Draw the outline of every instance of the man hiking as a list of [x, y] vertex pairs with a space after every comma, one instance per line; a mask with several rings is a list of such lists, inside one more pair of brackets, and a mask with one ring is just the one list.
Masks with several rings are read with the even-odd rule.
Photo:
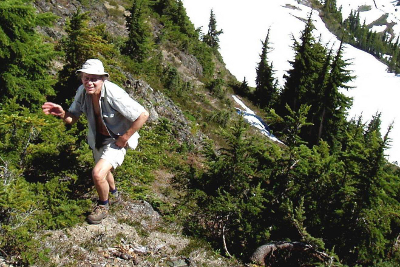
[[80, 75], [82, 84], [78, 89], [73, 102], [66, 112], [60, 105], [50, 102], [43, 103], [42, 109], [45, 114], [49, 114], [60, 117], [67, 124], [74, 124], [83, 112], [86, 116], [88, 121], [88, 133], [87, 140], [90, 147], [92, 149], [95, 165], [92, 171], [92, 177], [98, 196], [98, 202], [92, 213], [87, 218], [88, 222], [94, 224], [98, 224], [107, 216], [109, 207], [109, 193], [116, 197], [120, 196], [115, 184], [113, 175], [111, 171], [121, 165], [124, 159], [127, 147], [135, 149], [138, 143], [139, 136], [138, 131], [144, 124], [148, 118], [149, 114], [144, 107], [134, 100], [121, 88], [108, 80], [109, 74], [105, 72], [102, 62], [97, 59], [89, 59], [83, 64], [82, 68], [75, 72]]

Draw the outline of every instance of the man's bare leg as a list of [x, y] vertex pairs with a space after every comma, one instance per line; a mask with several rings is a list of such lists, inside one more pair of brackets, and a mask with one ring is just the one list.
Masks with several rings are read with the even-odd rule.
[[108, 200], [108, 196], [110, 188], [112, 185], [115, 189], [115, 185], [113, 175], [111, 174], [112, 166], [110, 163], [103, 159], [100, 159], [95, 166], [92, 172], [92, 176], [100, 201], [104, 201]]
[[114, 178], [112, 173], [111, 170], [110, 171], [107, 175], [106, 179], [109, 185], [109, 190], [112, 191], [116, 188]]
[[110, 187], [107, 178], [112, 168], [112, 165], [104, 159], [100, 159], [95, 166], [92, 171], [92, 176], [99, 198], [97, 205], [94, 209], [92, 213], [88, 215], [87, 219], [89, 223], [94, 224], [99, 224], [107, 216], [109, 207], [108, 202], [108, 196]]

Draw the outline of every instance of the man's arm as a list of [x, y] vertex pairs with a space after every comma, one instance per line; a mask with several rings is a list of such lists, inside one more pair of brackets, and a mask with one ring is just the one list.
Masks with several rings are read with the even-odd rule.
[[48, 115], [50, 114], [61, 118], [66, 124], [72, 124], [76, 122], [79, 118], [75, 116], [71, 113], [67, 111], [67, 112], [59, 105], [51, 102], [47, 102], [42, 105], [42, 109], [45, 114]]
[[126, 133], [118, 137], [118, 138], [115, 143], [118, 147], [125, 147], [130, 137], [142, 127], [147, 120], [149, 116], [149, 112], [145, 111], [141, 113], [141, 114], [132, 124], [130, 128], [126, 131]]

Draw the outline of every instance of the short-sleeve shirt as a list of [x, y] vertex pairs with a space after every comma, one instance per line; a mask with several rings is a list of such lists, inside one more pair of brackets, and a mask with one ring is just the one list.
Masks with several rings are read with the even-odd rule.
[[[111, 82], [106, 80], [103, 84], [101, 91], [101, 96], [99, 101], [102, 120], [106, 127], [111, 137], [115, 139], [122, 135], [130, 128], [132, 124], [145, 110], [143, 106], [129, 96], [127, 92], [117, 85]], [[88, 134], [87, 138], [89, 146], [93, 149], [95, 148], [96, 126], [95, 115], [92, 100], [92, 95], [88, 95], [83, 85], [78, 88], [74, 101], [68, 111], [78, 118], [83, 112], [86, 116], [88, 121]], [[139, 135], [136, 131], [128, 141], [128, 147], [135, 148], [138, 141]]]

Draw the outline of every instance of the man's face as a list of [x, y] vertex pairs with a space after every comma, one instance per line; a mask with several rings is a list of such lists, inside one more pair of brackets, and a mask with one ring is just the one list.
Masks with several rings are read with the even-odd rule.
[[84, 86], [87, 94], [92, 94], [90, 95], [96, 94], [100, 94], [102, 86], [104, 82], [104, 76], [91, 74], [83, 73], [82, 72], [82, 77], [81, 79]]

